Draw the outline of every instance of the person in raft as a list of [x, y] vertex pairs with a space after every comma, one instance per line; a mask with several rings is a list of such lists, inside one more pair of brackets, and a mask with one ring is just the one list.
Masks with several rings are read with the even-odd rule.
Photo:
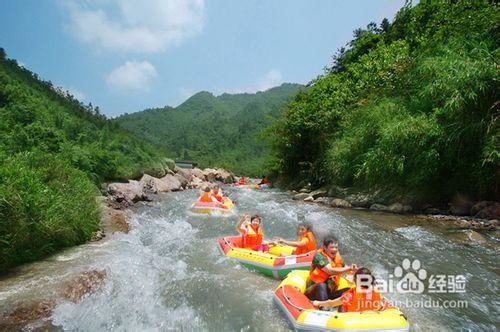
[[246, 184], [245, 177], [243, 176], [239, 178], [238, 184], [240, 185], [244, 185]]
[[213, 195], [210, 188], [207, 185], [203, 190], [202, 194], [201, 195], [198, 199], [198, 202], [211, 203], [211, 202], [218, 203], [220, 202], [213, 196]]
[[218, 185], [213, 186], [212, 195], [218, 202], [223, 203], [224, 201], [224, 199], [222, 191]]
[[387, 302], [381, 299], [380, 293], [373, 286], [375, 281], [371, 272], [368, 268], [362, 267], [355, 272], [354, 279], [357, 286], [345, 292], [339, 297], [333, 300], [317, 301], [318, 300], [312, 302], [314, 306], [319, 307], [319, 306], [326, 307], [339, 307], [339, 312], [356, 312], [372, 310], [378, 311], [383, 310], [390, 305]]
[[278, 237], [274, 239], [279, 243], [282, 244], [295, 247], [297, 248], [293, 251], [293, 255], [298, 255], [307, 253], [311, 251], [316, 250], [316, 239], [314, 234], [312, 230], [312, 226], [308, 223], [300, 223], [297, 230], [298, 240], [296, 241], [288, 241], [283, 239], [283, 238]]
[[338, 289], [340, 278], [341, 275], [346, 272], [355, 272], [358, 267], [354, 264], [346, 267], [339, 253], [339, 244], [337, 239], [332, 236], [327, 236], [323, 241], [323, 245], [321, 249], [319, 249], [313, 259], [310, 270], [306, 292], [306, 294], [310, 299], [322, 301], [339, 297], [344, 292], [348, 290], [348, 288]]
[[265, 175], [263, 175], [261, 180], [259, 184], [260, 185], [268, 184], [268, 181]]
[[243, 247], [253, 250], [258, 251], [269, 252], [269, 245], [276, 244], [273, 242], [263, 240], [263, 233], [261, 227], [261, 217], [258, 215], [254, 215], [250, 218], [250, 222], [248, 222], [248, 214], [244, 214], [235, 229], [242, 235], [243, 241]]

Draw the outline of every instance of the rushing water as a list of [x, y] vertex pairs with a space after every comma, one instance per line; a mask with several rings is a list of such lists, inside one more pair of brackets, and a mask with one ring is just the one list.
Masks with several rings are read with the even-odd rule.
[[293, 239], [298, 224], [303, 221], [312, 223], [318, 238], [331, 233], [339, 238], [344, 261], [371, 268], [377, 277], [386, 279], [405, 258], [419, 259], [428, 274], [461, 274], [467, 278], [466, 292], [451, 294], [388, 294], [391, 300], [467, 300], [468, 308], [445, 309], [441, 308], [401, 308], [409, 319], [412, 330], [495, 330], [499, 318], [498, 285], [499, 262], [496, 247], [479, 245], [457, 240], [460, 236], [445, 229], [408, 217], [351, 210], [336, 210], [323, 206], [294, 202], [287, 194], [277, 191], [261, 191], [227, 188], [228, 193], [237, 203], [237, 214], [227, 217], [194, 216], [186, 210], [198, 194], [195, 190], [163, 194], [158, 202], [139, 205], [134, 213], [132, 230], [127, 234], [117, 233], [107, 240], [74, 248], [40, 262], [23, 267], [13, 276], [0, 278], [0, 313], [31, 299], [41, 299], [56, 295], [61, 280], [73, 274], [93, 268], [106, 269], [107, 279], [100, 291], [84, 298], [80, 303], [62, 302], [56, 308], [51, 319], [55, 329], [88, 331], [119, 330], [135, 331], [144, 330], [277, 331], [288, 330], [287, 322], [273, 304], [272, 295], [279, 282], [247, 270], [233, 261], [222, 256], [217, 246], [217, 238], [235, 233], [235, 226], [242, 213], [260, 213], [263, 217], [263, 226], [266, 237], [278, 236]]

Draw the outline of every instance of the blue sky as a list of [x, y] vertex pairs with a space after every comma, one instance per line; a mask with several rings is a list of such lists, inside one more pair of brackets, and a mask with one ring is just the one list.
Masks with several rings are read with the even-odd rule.
[[36, 0], [27, 1], [1, 0], [0, 5], [0, 47], [5, 48], [7, 54], [41, 77], [67, 89], [85, 103], [91, 102], [109, 116], [167, 105], [177, 105], [196, 92], [204, 90], [215, 94], [262, 91], [285, 82], [306, 83], [321, 73], [335, 51], [351, 39], [353, 30], [365, 26], [371, 21], [379, 23], [384, 17], [392, 19], [404, 0], [223, 0]]

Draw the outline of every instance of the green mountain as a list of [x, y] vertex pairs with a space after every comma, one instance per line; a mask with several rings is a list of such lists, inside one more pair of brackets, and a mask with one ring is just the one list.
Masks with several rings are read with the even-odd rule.
[[334, 56], [334, 62], [325, 73], [310, 83], [309, 89], [296, 95], [285, 112], [283, 120], [275, 126], [276, 160], [276, 172], [286, 184], [294, 181], [298, 185], [309, 182], [319, 185], [331, 184], [376, 190], [392, 199], [402, 196], [421, 201], [447, 200], [459, 194], [468, 195], [470, 199], [498, 199], [500, 151], [498, 105], [498, 68], [499, 52], [498, 5], [491, 1], [482, 0], [442, 1], [422, 0], [414, 6], [409, 3], [400, 10], [392, 23], [385, 19], [378, 25], [372, 22], [364, 29], [354, 31], [354, 39]]
[[40, 80], [37, 75], [17, 65], [16, 61], [7, 58], [4, 50], [0, 47], [0, 272], [11, 266], [39, 258], [64, 247], [84, 242], [90, 238], [93, 231], [99, 228], [99, 208], [94, 196], [99, 194], [98, 186], [102, 181], [135, 177], [146, 171], [151, 172], [158, 171], [165, 163], [163, 150], [124, 130], [100, 114], [99, 108], [82, 104], [67, 93], [47, 82]]
[[203, 167], [223, 167], [239, 174], [261, 176], [265, 168], [270, 149], [264, 137], [264, 132], [274, 118], [280, 117], [282, 107], [302, 86], [297, 84], [282, 84], [281, 86], [253, 94], [223, 94], [217, 97], [208, 92], [198, 92], [176, 108], [169, 107], [150, 109], [136, 113], [124, 115], [114, 120], [121, 126], [169, 150], [175, 158], [186, 159], [194, 159]]

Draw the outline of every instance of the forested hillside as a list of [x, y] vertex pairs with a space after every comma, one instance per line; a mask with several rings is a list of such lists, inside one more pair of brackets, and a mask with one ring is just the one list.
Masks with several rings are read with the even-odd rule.
[[264, 132], [274, 118], [280, 115], [280, 110], [301, 87], [296, 84], [284, 84], [278, 87], [254, 94], [223, 94], [217, 97], [208, 92], [200, 92], [194, 95], [176, 108], [168, 107], [147, 110], [119, 117], [115, 121], [123, 127], [143, 137], [168, 149], [176, 158], [185, 159], [194, 159], [203, 167], [223, 167], [239, 174], [261, 176], [269, 154], [268, 142], [264, 138]]
[[155, 172], [165, 164], [161, 149], [127, 132], [105, 118], [97, 107], [85, 106], [68, 94], [55, 87], [51, 83], [40, 80], [37, 75], [17, 65], [15, 60], [7, 59], [4, 49], [0, 48], [0, 272], [10, 266], [39, 258], [61, 248], [86, 241], [99, 226], [99, 208], [94, 197], [99, 194], [98, 186], [103, 180], [124, 179], [138, 176], [145, 171]]
[[283, 183], [301, 184], [311, 182], [316, 185], [334, 184], [362, 189], [379, 190], [381, 194], [389, 197], [404, 196], [413, 200], [445, 200], [457, 194], [469, 195], [472, 199], [499, 199], [499, 173], [498, 68], [499, 53], [498, 6], [492, 1], [433, 1], [423, 0], [414, 6], [408, 4], [400, 10], [392, 23], [385, 19], [379, 24], [371, 23], [364, 29], [355, 30], [352, 42], [334, 56], [334, 60], [324, 74], [310, 82], [308, 89], [297, 94], [279, 123], [275, 125], [276, 171]]

